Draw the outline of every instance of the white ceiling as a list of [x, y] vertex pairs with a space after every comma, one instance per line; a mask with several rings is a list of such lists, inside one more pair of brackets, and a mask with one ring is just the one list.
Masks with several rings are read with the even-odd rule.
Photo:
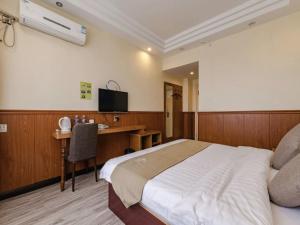
[[149, 29], [161, 38], [163, 39], [167, 39], [187, 29], [203, 22], [215, 16], [233, 8], [247, 1], [248, 0], [110, 0], [110, 3], [130, 17]]
[[58, 1], [62, 2], [64, 5], [63, 9], [71, 14], [82, 18], [97, 26], [118, 34], [126, 38], [139, 47], [143, 49], [152, 48], [154, 53], [170, 53], [175, 52], [179, 49], [193, 47], [203, 42], [215, 40], [248, 28], [248, 24], [253, 21], [260, 24], [291, 13], [300, 9], [300, 0], [44, 0], [49, 3], [54, 4]]
[[[193, 62], [195, 63], [192, 63], [169, 69], [170, 70], [165, 70], [164, 72], [168, 74], [177, 76], [181, 78], [196, 79], [199, 77], [199, 63], [197, 62]], [[193, 74], [190, 73], [193, 72]]]

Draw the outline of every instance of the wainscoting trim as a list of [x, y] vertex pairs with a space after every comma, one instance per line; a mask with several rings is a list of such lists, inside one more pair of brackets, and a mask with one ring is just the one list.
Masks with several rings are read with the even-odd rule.
[[199, 121], [198, 119], [199, 129], [198, 127], [199, 135], [199, 140], [235, 146], [243, 146], [241, 145], [270, 149], [275, 149], [281, 139], [289, 130], [300, 122], [300, 110], [278, 110], [274, 111], [249, 111], [217, 112], [198, 112]]
[[[117, 113], [100, 113], [96, 111], [73, 111], [67, 110], [63, 111], [57, 110], [0, 110], [0, 124], [8, 124], [8, 133], [0, 133], [0, 194], [9, 192], [14, 190], [41, 182], [53, 179], [60, 176], [60, 143], [52, 138], [52, 134], [58, 127], [58, 121], [60, 117], [67, 116], [72, 118], [76, 115], [80, 116], [85, 115], [87, 119], [94, 119], [96, 123], [104, 123], [111, 126], [146, 125], [147, 129], [157, 130], [164, 132], [163, 126], [164, 116], [164, 112], [151, 112], [147, 111], [139, 112]], [[106, 162], [107, 160], [124, 154], [124, 149], [129, 147], [129, 139], [128, 132], [123, 133], [103, 135], [99, 136], [99, 141], [97, 159], [97, 164], [100, 165]], [[116, 114], [120, 116], [120, 122], [113, 122], [113, 118]], [[79, 164], [77, 170], [85, 169], [85, 163]]]

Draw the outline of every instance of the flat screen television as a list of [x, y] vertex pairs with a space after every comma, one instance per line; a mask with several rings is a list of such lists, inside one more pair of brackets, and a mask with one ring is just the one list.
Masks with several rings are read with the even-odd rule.
[[116, 91], [104, 89], [99, 89], [98, 94], [98, 107], [99, 105], [98, 111], [101, 112], [128, 112], [128, 93], [126, 92]]

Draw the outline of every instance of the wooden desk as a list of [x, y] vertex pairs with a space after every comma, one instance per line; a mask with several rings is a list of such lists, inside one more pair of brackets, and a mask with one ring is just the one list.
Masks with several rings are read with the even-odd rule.
[[[61, 144], [60, 148], [61, 152], [61, 179], [60, 186], [62, 192], [65, 188], [65, 157], [67, 142], [67, 140], [71, 138], [72, 134], [72, 132], [63, 133], [59, 131], [60, 132], [55, 132], [51, 135], [57, 140], [60, 140]], [[112, 127], [105, 129], [98, 130], [98, 135], [111, 134], [116, 133], [127, 132], [131, 132], [135, 131], [142, 132], [144, 131], [146, 127], [143, 125], [133, 125], [133, 126], [113, 127]]]

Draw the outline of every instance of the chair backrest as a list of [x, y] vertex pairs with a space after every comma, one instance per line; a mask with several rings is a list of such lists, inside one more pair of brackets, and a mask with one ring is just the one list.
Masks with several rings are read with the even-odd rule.
[[82, 160], [86, 160], [91, 158], [96, 157], [97, 147], [98, 128], [97, 124], [78, 124], [73, 127], [73, 129], [70, 144], [70, 148], [69, 153], [68, 160], [72, 162], [77, 162]]

